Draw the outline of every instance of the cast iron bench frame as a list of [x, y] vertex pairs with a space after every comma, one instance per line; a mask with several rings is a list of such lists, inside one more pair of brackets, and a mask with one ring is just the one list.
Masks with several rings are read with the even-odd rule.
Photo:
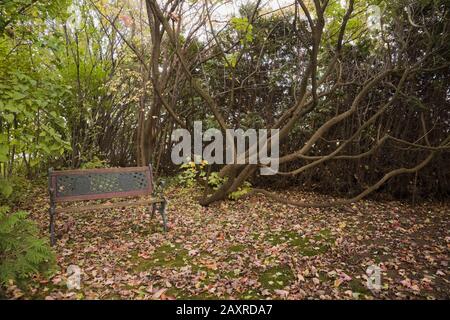
[[[157, 204], [159, 204], [158, 212], [162, 215], [164, 232], [167, 232], [167, 220], [166, 211], [167, 201], [161, 193], [157, 195], [158, 198], [154, 199], [154, 182], [151, 165], [142, 167], [132, 167], [70, 170], [55, 171], [50, 167], [48, 178], [50, 201], [49, 216], [50, 214], [50, 242], [52, 246], [55, 244], [55, 226], [56, 214], [73, 212], [122, 207], [133, 207], [147, 205], [151, 205], [151, 218], [153, 219]], [[74, 207], [55, 208], [58, 203], [92, 200], [120, 198], [138, 197], [139, 196], [152, 196], [152, 198], [133, 202], [125, 201], [112, 203], [89, 205]], [[94, 187], [95, 178], [100, 179]], [[101, 183], [101, 179], [107, 180]]]

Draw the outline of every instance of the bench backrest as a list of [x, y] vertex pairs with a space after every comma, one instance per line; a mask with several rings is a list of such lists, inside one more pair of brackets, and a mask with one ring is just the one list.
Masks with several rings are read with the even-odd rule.
[[148, 195], [152, 194], [153, 184], [153, 180], [151, 166], [146, 167], [107, 168], [95, 169], [83, 169], [77, 170], [49, 171], [49, 185], [51, 197], [54, 202], [89, 200]]

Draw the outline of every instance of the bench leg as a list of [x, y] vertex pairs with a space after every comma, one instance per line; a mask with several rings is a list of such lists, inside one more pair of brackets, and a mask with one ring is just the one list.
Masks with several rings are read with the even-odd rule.
[[153, 203], [151, 206], [151, 220], [153, 220], [155, 215], [156, 209], [156, 203]]
[[167, 201], [164, 201], [160, 203], [159, 211], [162, 217], [163, 223], [163, 227], [165, 233], [167, 230], [167, 220], [166, 211]]
[[50, 245], [53, 246], [54, 246], [56, 241], [55, 240], [55, 210], [54, 206], [51, 206], [49, 210], [50, 226], [49, 224], [50, 238]]

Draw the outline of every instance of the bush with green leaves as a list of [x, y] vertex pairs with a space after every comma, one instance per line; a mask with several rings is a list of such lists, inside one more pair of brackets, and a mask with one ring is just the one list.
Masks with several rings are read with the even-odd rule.
[[82, 168], [80, 169], [89, 169], [102, 168], [106, 168], [107, 166], [107, 162], [104, 160], [102, 160], [96, 156], [94, 156], [91, 160], [83, 162], [80, 167]]
[[[250, 182], [246, 181], [237, 189], [237, 190], [228, 194], [228, 198], [232, 200], [236, 200], [243, 196], [244, 195], [250, 192], [252, 186]], [[218, 190], [221, 186], [221, 185], [227, 181], [227, 180], [226, 176], [225, 178], [220, 177], [219, 173], [218, 172], [214, 172], [209, 175], [208, 180], [208, 185], [214, 190]]]
[[240, 198], [250, 192], [252, 186], [250, 182], [246, 181], [235, 191], [230, 193], [228, 196], [229, 199], [236, 200]]
[[[197, 183], [198, 179], [208, 180], [208, 184], [213, 190], [217, 190], [225, 183], [227, 179], [220, 177], [219, 172], [213, 172], [207, 175], [205, 168], [208, 162], [204, 160], [199, 164], [195, 164], [197, 163], [191, 161], [181, 165], [182, 172], [177, 176], [177, 181], [182, 185], [189, 188], [194, 186]], [[235, 191], [228, 194], [228, 198], [232, 200], [236, 200], [243, 196], [251, 191], [252, 186], [250, 182], [246, 181]]]
[[15, 282], [26, 279], [38, 273], [48, 275], [55, 271], [55, 255], [48, 243], [48, 241], [39, 237], [38, 229], [36, 224], [28, 218], [29, 213], [24, 211], [20, 211], [9, 213], [9, 208], [3, 205], [0, 209], [0, 285], [3, 285], [11, 281]]
[[0, 203], [7, 205], [14, 206], [18, 205], [22, 203], [28, 199], [32, 191], [32, 182], [24, 177], [18, 176], [13, 176], [8, 179], [0, 178]]
[[226, 178], [221, 178], [218, 172], [213, 172], [209, 175], [208, 180], [208, 185], [214, 190], [218, 190], [221, 185], [226, 181]]
[[[72, 87], [66, 83], [61, 75], [62, 65], [54, 53], [62, 49], [66, 42], [61, 35], [55, 32], [50, 32], [50, 25], [57, 25], [57, 19], [64, 21], [66, 9], [69, 4], [69, 0], [42, 0], [36, 1], [8, 0], [0, 2], [0, 142], [0, 171], [5, 177], [9, 177], [16, 172], [19, 166], [23, 163], [29, 177], [36, 176], [45, 164], [56, 160], [71, 149], [70, 138], [70, 132], [67, 127], [67, 119], [65, 113], [67, 99], [73, 96]], [[2, 193], [7, 193], [12, 189], [0, 180]]]
[[193, 161], [188, 162], [181, 165], [180, 167], [182, 170], [177, 177], [177, 181], [182, 185], [189, 188], [193, 187], [198, 179], [201, 178], [206, 179], [206, 173], [205, 168], [208, 163], [204, 159], [201, 163], [197, 164]]

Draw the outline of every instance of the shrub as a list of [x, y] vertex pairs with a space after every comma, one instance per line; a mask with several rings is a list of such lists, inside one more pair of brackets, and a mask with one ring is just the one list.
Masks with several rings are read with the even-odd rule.
[[55, 265], [55, 256], [46, 240], [39, 238], [37, 225], [32, 221], [28, 219], [28, 213], [24, 211], [18, 211], [13, 213], [9, 213], [9, 208], [3, 205], [0, 209], [0, 284], [4, 285], [11, 280], [16, 281], [27, 278], [35, 274], [40, 273], [48, 274], [54, 271]]
[[[177, 176], [177, 181], [182, 185], [189, 188], [194, 186], [199, 179], [207, 180], [209, 186], [214, 190], [218, 190], [228, 179], [220, 177], [218, 172], [213, 172], [209, 174], [209, 176], [205, 173], [205, 168], [208, 163], [207, 161], [203, 160], [199, 165], [194, 162], [189, 162], [181, 165], [182, 172]], [[251, 191], [252, 187], [251, 182], [245, 181], [236, 191], [232, 192], [227, 197], [232, 200], [236, 200], [243, 196]]]
[[236, 191], [230, 193], [228, 196], [229, 199], [236, 200], [250, 192], [252, 189], [252, 184], [247, 181], [246, 181], [241, 185], [243, 186], [239, 187]]
[[88, 169], [103, 168], [107, 167], [107, 165], [106, 161], [100, 159], [96, 156], [94, 156], [90, 161], [86, 161], [81, 164], [81, 169]]
[[32, 191], [32, 185], [29, 180], [23, 177], [13, 176], [7, 180], [5, 179], [0, 179], [0, 203], [5, 204], [12, 206], [18, 205], [23, 202]]
[[177, 176], [178, 182], [182, 185], [189, 188], [194, 186], [198, 178], [206, 179], [206, 175], [205, 168], [208, 163], [204, 159], [199, 165], [192, 161], [183, 164], [179, 167], [184, 170]]

